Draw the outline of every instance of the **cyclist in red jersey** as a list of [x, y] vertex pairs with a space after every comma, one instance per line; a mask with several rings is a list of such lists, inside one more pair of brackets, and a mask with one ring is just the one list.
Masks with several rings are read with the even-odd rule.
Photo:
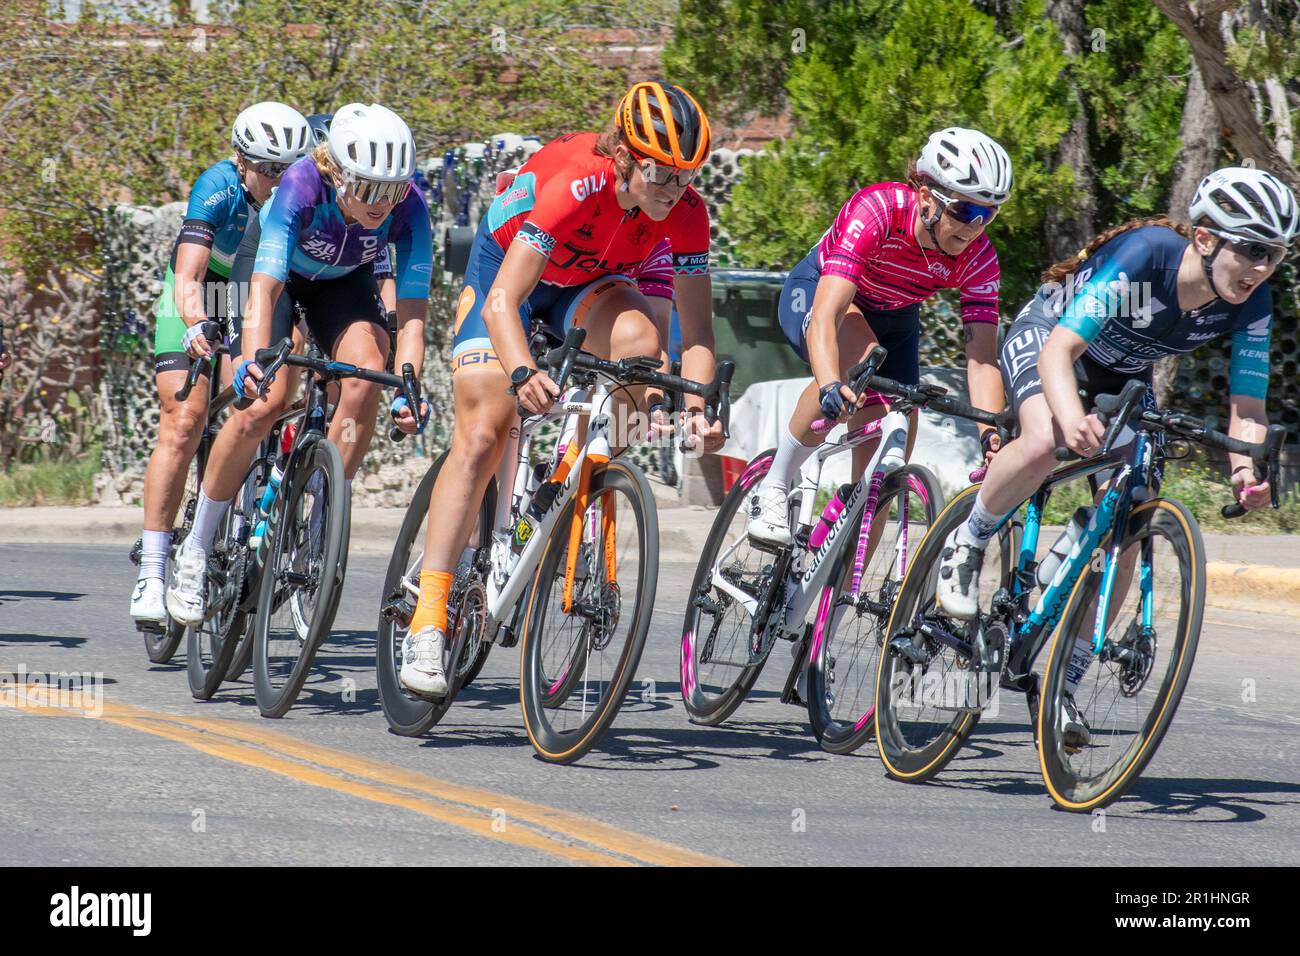
[[[663, 239], [670, 243], [676, 296], [683, 335], [683, 375], [705, 381], [714, 375], [711, 287], [708, 272], [709, 220], [706, 206], [690, 184], [710, 152], [709, 122], [693, 98], [681, 88], [658, 82], [636, 83], [619, 103], [613, 126], [603, 133], [578, 133], [558, 138], [532, 156], [493, 202], [478, 228], [456, 314], [453, 350], [453, 390], [456, 412], [452, 444], [432, 493], [417, 607], [403, 648], [402, 685], [433, 700], [446, 695], [444, 653], [447, 599], [455, 568], [476, 519], [478, 505], [504, 453], [511, 426], [518, 422], [517, 405], [534, 414], [547, 410], [558, 397], [558, 386], [537, 367], [528, 349], [528, 333], [536, 320], [560, 337], [575, 324], [587, 329], [585, 349], [609, 359], [664, 352], [668, 338], [649, 302], [631, 277]], [[721, 423], [706, 424], [700, 399], [688, 395], [685, 431], [710, 451], [723, 445]]]
[[[814, 380], [799, 398], [787, 431], [781, 436], [771, 468], [748, 501], [750, 538], [763, 545], [790, 545], [789, 491], [801, 467], [821, 440], [810, 428], [817, 419], [848, 420], [854, 429], [884, 415], [883, 399], [871, 392], [856, 396], [841, 378], [878, 343], [889, 351], [878, 373], [908, 385], [919, 383], [920, 303], [942, 288], [958, 288], [965, 333], [968, 384], [972, 405], [1000, 412], [1005, 400], [997, 358], [999, 271], [996, 252], [983, 231], [1009, 196], [1013, 178], [1010, 160], [1000, 145], [979, 131], [953, 127], [933, 134], [908, 172], [912, 185], [885, 182], [864, 188], [851, 198], [807, 257], [790, 272], [780, 299], [778, 318], [794, 350], [813, 367]], [[997, 450], [997, 432], [981, 425], [981, 440], [987, 457]], [[864, 470], [872, 445], [855, 448], [854, 474]]]

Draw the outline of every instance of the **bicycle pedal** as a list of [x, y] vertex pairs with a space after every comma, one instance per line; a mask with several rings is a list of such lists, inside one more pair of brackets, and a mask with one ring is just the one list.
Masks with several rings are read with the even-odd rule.
[[782, 545], [761, 541], [747, 535], [746, 540], [750, 547], [757, 551], [776, 556], [781, 556], [792, 546], [788, 545]]
[[163, 623], [151, 621], [136, 621], [135, 626], [136, 630], [141, 633], [146, 633], [162, 635], [166, 633], [166, 627]]

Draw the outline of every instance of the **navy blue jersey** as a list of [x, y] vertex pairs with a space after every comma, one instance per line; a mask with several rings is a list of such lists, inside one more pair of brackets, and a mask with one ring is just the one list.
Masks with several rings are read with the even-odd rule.
[[1051, 283], [1043, 285], [1017, 318], [1029, 318], [1047, 325], [1061, 324], [1080, 335], [1088, 344], [1087, 355], [1099, 365], [1120, 373], [1143, 374], [1161, 357], [1192, 352], [1208, 341], [1228, 334], [1232, 336], [1230, 391], [1234, 394], [1265, 399], [1268, 385], [1272, 308], [1271, 289], [1262, 283], [1243, 304], [1233, 306], [1218, 298], [1198, 309], [1183, 311], [1178, 304], [1176, 286], [1178, 269], [1189, 242], [1167, 226], [1145, 226], [1116, 235], [1086, 259], [1064, 287]]

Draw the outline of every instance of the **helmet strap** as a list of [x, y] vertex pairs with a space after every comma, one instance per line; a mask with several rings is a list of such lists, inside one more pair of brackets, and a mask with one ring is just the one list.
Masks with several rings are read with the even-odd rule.
[[1204, 274], [1212, 292], [1218, 299], [1223, 299], [1222, 293], [1218, 290], [1213, 278], [1212, 269], [1213, 263], [1224, 246], [1226, 242], [1221, 238], [1216, 238], [1216, 243], [1210, 254], [1202, 257], [1202, 263]]

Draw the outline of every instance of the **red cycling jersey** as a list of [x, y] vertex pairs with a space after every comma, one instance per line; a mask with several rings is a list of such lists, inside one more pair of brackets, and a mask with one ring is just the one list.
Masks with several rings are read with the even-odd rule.
[[709, 217], [705, 204], [693, 187], [688, 187], [663, 222], [654, 222], [638, 208], [625, 211], [618, 204], [613, 159], [594, 152], [597, 133], [576, 133], [557, 138], [533, 155], [520, 169], [509, 186], [495, 198], [487, 213], [489, 231], [504, 251], [512, 241], [521, 241], [549, 258], [540, 281], [557, 286], [582, 285], [608, 274], [632, 274], [651, 260], [661, 239], [669, 241], [673, 275], [702, 275], [708, 273]]
[[834, 222], [814, 248], [822, 274], [838, 276], [856, 283], [855, 302], [867, 309], [892, 310], [923, 301], [942, 288], [960, 288], [961, 317], [964, 323], [985, 322], [997, 324], [1000, 271], [995, 248], [985, 235], [979, 235], [959, 256], [950, 256], [938, 250], [923, 250], [916, 241], [913, 226], [917, 212], [916, 191], [903, 183], [884, 183], [872, 185], [857, 192], [841, 209]]

